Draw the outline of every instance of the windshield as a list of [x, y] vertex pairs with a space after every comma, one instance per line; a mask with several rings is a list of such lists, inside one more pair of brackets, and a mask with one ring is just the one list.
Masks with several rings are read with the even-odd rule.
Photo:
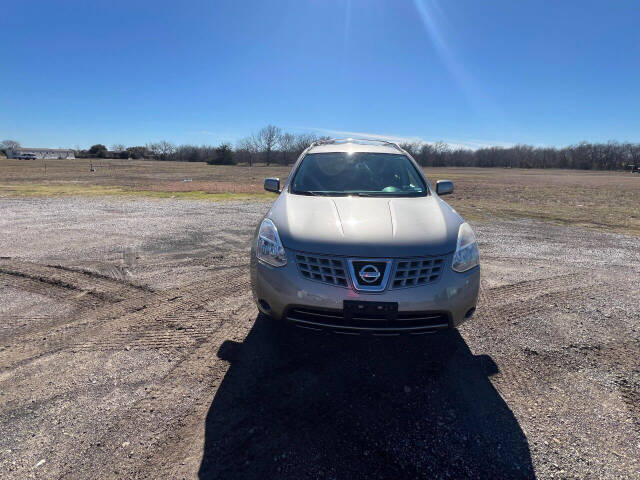
[[309, 154], [305, 156], [296, 173], [291, 185], [291, 193], [305, 195], [332, 195], [387, 196], [424, 196], [429, 192], [412, 162], [404, 155], [394, 154], [362, 152], [358, 153], [334, 152], [328, 153]]

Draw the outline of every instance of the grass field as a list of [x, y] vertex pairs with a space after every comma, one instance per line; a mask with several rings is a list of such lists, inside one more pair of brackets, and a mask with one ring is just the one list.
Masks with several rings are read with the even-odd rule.
[[[454, 180], [456, 187], [455, 193], [446, 200], [464, 216], [475, 221], [481, 221], [490, 217], [511, 218], [523, 217], [606, 230], [640, 235], [640, 176], [621, 172], [600, 172], [565, 170], [486, 169], [470, 168], [429, 168], [424, 170], [432, 182], [444, 178]], [[262, 190], [263, 177], [274, 176], [285, 179], [290, 168], [281, 166], [212, 166], [201, 163], [193, 163], [111, 160], [93, 160], [95, 172], [90, 171], [90, 161], [85, 159], [21, 161], [2, 159], [0, 163], [0, 196], [7, 197], [71, 195], [90, 196], [100, 195], [198, 199], [219, 201], [274, 198]]]

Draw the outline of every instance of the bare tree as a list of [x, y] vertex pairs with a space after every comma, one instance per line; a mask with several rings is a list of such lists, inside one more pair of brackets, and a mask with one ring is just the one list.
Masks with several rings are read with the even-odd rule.
[[7, 139], [7, 140], [2, 141], [0, 144], [0, 150], [13, 150], [17, 149], [21, 147], [20, 143], [14, 140]]
[[159, 160], [168, 160], [170, 156], [176, 152], [176, 146], [173, 144], [164, 140], [163, 141], [148, 143], [146, 146], [147, 149], [156, 156]]
[[236, 147], [236, 151], [239, 161], [246, 161], [250, 167], [251, 167], [256, 155], [258, 152], [258, 148], [253, 136], [249, 136], [241, 139], [237, 142]]
[[124, 151], [126, 150], [126, 146], [122, 144], [113, 144], [111, 147], [111, 151], [119, 153]]
[[282, 152], [283, 158], [283, 162], [285, 165], [289, 165], [293, 156], [295, 152], [295, 145], [296, 139], [294, 135], [289, 133], [284, 133], [279, 140], [279, 147]]
[[273, 125], [268, 125], [259, 131], [254, 137], [254, 141], [258, 147], [258, 150], [264, 154], [266, 165], [270, 166], [273, 151], [278, 144], [282, 133], [281, 129]]
[[158, 155], [159, 147], [158, 143], [152, 142], [148, 142], [145, 146], [146, 150], [150, 153], [154, 155], [158, 158]]
[[169, 160], [171, 156], [175, 153], [176, 147], [173, 143], [163, 140], [157, 143], [158, 147], [159, 154], [161, 159], [165, 160]]
[[309, 145], [318, 139], [316, 135], [312, 134], [299, 134], [295, 136], [294, 147], [294, 153], [296, 157], [300, 155]]
[[406, 142], [401, 144], [400, 147], [402, 148], [410, 154], [414, 158], [418, 156], [422, 146], [421, 142], [418, 142], [414, 141], [412, 142]]

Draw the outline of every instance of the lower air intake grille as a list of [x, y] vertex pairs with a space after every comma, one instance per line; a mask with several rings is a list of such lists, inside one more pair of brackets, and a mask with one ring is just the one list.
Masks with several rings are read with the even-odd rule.
[[390, 287], [393, 289], [423, 285], [437, 281], [441, 274], [444, 263], [444, 258], [431, 258], [429, 259], [415, 259], [397, 260], [392, 282]]
[[287, 312], [286, 318], [299, 326], [314, 329], [326, 329], [342, 333], [371, 333], [378, 334], [401, 333], [426, 333], [437, 330], [447, 329], [449, 325], [449, 318], [446, 313], [436, 312], [398, 312], [396, 320], [389, 320], [384, 316], [370, 315], [346, 319], [342, 310], [327, 310], [304, 307], [294, 307]]
[[342, 259], [331, 257], [326, 257], [314, 255], [296, 254], [296, 262], [300, 272], [303, 277], [312, 280], [345, 287], [347, 286], [346, 272], [344, 262]]

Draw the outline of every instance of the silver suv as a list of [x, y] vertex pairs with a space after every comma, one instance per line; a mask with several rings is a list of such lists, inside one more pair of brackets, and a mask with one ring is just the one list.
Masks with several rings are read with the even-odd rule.
[[434, 190], [413, 158], [396, 144], [382, 141], [346, 139], [315, 142], [300, 155], [282, 189], [278, 178], [265, 179], [265, 189], [280, 194], [256, 230], [251, 253], [251, 277], [253, 294], [260, 311], [277, 321], [283, 320], [309, 329], [327, 329], [341, 333], [366, 333], [385, 335], [405, 332], [415, 334], [456, 327], [474, 314], [479, 289], [480, 273], [477, 241], [471, 228], [440, 196], [453, 192], [453, 182], [444, 180], [438, 181]]

